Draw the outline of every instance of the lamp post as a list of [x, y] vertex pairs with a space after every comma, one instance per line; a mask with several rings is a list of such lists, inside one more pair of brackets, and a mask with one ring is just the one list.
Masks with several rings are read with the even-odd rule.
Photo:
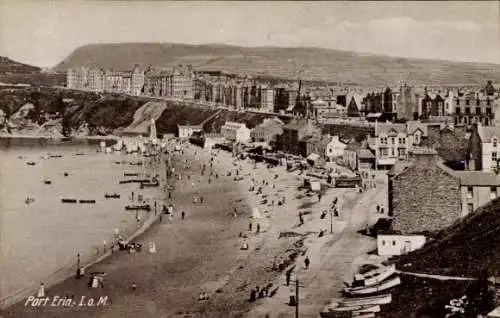
[[334, 234], [333, 233], [333, 213], [331, 209], [330, 211], [330, 233]]

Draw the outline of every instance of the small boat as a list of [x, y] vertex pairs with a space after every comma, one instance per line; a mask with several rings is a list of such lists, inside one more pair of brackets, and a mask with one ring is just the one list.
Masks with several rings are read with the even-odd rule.
[[142, 189], [148, 187], [157, 187], [159, 186], [159, 182], [156, 180], [152, 181], [144, 182], [141, 182], [140, 187]]
[[120, 198], [120, 195], [116, 193], [112, 194], [105, 194], [105, 198]]
[[339, 306], [350, 307], [354, 306], [379, 305], [383, 305], [390, 304], [392, 301], [392, 295], [389, 293], [380, 295], [375, 296], [358, 298], [349, 299], [345, 299], [339, 302]]
[[28, 196], [25, 201], [26, 204], [30, 204], [34, 202], [35, 201], [33, 197]]
[[128, 164], [131, 165], [140, 166], [144, 163], [141, 162], [138, 162], [134, 163], [132, 162]]
[[76, 153], [75, 156], [81, 156], [85, 155], [85, 153]]
[[25, 164], [32, 166], [33, 166], [37, 163], [33, 162], [28, 162]]
[[151, 211], [151, 206], [149, 205], [130, 205], [125, 207], [125, 210], [140, 210]]
[[45, 178], [44, 183], [48, 185], [52, 184], [52, 181], [50, 179], [46, 179]]
[[137, 176], [140, 174], [136, 173], [124, 173], [124, 176], [127, 176], [125, 177], [130, 176]]
[[351, 306], [346, 307], [344, 306], [338, 306], [338, 303], [334, 303], [329, 305], [321, 312], [320, 311], [320, 316], [324, 318], [345, 317], [363, 317], [367, 314], [374, 314], [380, 312], [380, 305]]
[[351, 288], [347, 287], [343, 290], [347, 293], [351, 295], [366, 295], [373, 294], [377, 293], [381, 291], [384, 291], [397, 286], [401, 284], [401, 281], [398, 275], [395, 277], [387, 280], [377, 285], [368, 287], [355, 287]]
[[64, 172], [63, 176], [64, 175], [66, 178], [69, 174], [66, 172]]
[[62, 203], [77, 203], [77, 199], [68, 198], [65, 198], [61, 199]]
[[377, 268], [369, 271], [363, 274], [359, 274], [355, 275], [352, 282], [343, 282], [348, 288], [363, 287], [367, 287], [376, 285], [383, 281], [394, 274], [396, 272], [396, 268], [394, 264], [391, 265]]
[[143, 183], [151, 181], [148, 179], [131, 179], [129, 180], [123, 180], [119, 181], [120, 184], [135, 183]]
[[78, 202], [82, 204], [95, 204], [96, 202], [96, 200], [90, 200], [80, 199]]
[[122, 163], [120, 161], [116, 161], [115, 164], [120, 165]]
[[49, 155], [49, 158], [62, 158], [62, 155]]

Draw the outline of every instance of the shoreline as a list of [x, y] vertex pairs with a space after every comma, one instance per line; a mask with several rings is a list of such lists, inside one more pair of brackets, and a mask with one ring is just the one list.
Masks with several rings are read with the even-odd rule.
[[57, 136], [37, 135], [15, 134], [0, 134], [0, 139], [42, 139], [58, 141], [71, 140], [109, 140], [111, 141], [120, 139], [120, 137], [118, 136], [71, 136], [67, 137], [63, 136]]
[[[261, 164], [255, 164], [247, 160], [239, 161], [232, 158], [231, 154], [220, 151], [216, 157], [215, 169], [220, 175], [219, 181], [212, 179], [212, 185], [206, 185], [208, 176], [201, 177], [206, 184], [197, 184], [203, 180], [190, 180], [197, 185], [190, 188], [185, 176], [190, 174], [183, 171], [183, 182], [177, 182], [181, 188], [180, 202], [176, 201], [178, 194], [174, 194], [173, 201], [188, 212], [186, 220], [169, 223], [164, 222], [145, 231], [143, 240], [155, 240], [159, 249], [158, 254], [126, 255], [119, 253], [97, 265], [99, 269], [112, 274], [107, 279], [108, 288], [101, 290], [90, 290], [82, 286], [78, 290], [86, 294], [111, 295], [111, 306], [91, 309], [77, 308], [27, 308], [19, 304], [7, 309], [17, 317], [44, 317], [51, 316], [79, 318], [91, 315], [97, 317], [117, 317], [131, 311], [142, 317], [200, 317], [243, 316], [273, 312], [274, 305], [279, 306], [276, 312], [291, 310], [281, 301], [288, 296], [287, 288], [280, 284], [284, 272], [271, 270], [273, 260], [289, 259], [292, 253], [298, 253], [288, 265], [300, 267], [306, 254], [312, 256], [312, 263], [319, 261], [320, 250], [335, 244], [350, 218], [349, 214], [335, 221], [335, 236], [327, 235], [323, 238], [317, 238], [318, 231], [327, 229], [330, 220], [319, 220], [319, 212], [328, 205], [334, 197], [347, 195], [347, 202], [361, 198], [351, 190], [343, 189], [328, 190], [320, 204], [315, 197], [306, 197], [296, 188], [303, 183], [303, 176], [296, 173], [290, 173], [283, 167], [269, 169]], [[241, 176], [247, 181], [254, 175], [258, 188], [263, 179], [270, 181], [271, 185], [265, 187], [264, 193], [270, 201], [285, 196], [287, 203], [280, 206], [262, 203], [263, 198], [254, 191], [249, 191], [247, 182], [236, 182], [224, 173], [234, 170], [238, 166], [242, 167]], [[266, 298], [266, 305], [260, 300], [254, 303], [248, 302], [249, 290], [256, 286], [264, 286], [270, 282], [280, 289], [274, 298]], [[212, 151], [189, 145], [190, 151], [198, 152], [200, 158], [195, 158], [196, 164], [205, 163], [210, 159]], [[77, 283], [70, 279], [55, 288], [54, 292], [78, 291]], [[191, 195], [202, 195], [210, 201], [205, 205], [191, 204]], [[299, 210], [310, 210], [305, 217], [305, 226], [297, 227]], [[248, 251], [240, 251], [243, 238], [238, 238], [238, 231], [246, 237], [250, 247]], [[264, 217], [257, 220], [252, 219], [252, 207], [259, 207]], [[209, 301], [201, 302], [197, 299], [200, 289], [209, 293]], [[130, 283], [135, 280], [141, 285], [135, 292], [130, 289]], [[227, 217], [236, 205], [238, 209], [238, 217]], [[190, 153], [183, 155], [178, 156], [187, 163]], [[261, 233], [255, 233], [256, 222], [261, 225]], [[281, 236], [284, 232], [295, 232], [293, 237]], [[253, 231], [248, 231], [248, 222], [254, 223]], [[279, 175], [278, 179], [271, 179], [273, 174]], [[117, 280], [120, 275], [125, 279]]]
[[[46, 289], [55, 286], [68, 279], [69, 279], [75, 275], [77, 268], [77, 264], [76, 262], [69, 266], [64, 266], [56, 270], [51, 274], [42, 280]], [[37, 286], [29, 286], [16, 291], [12, 294], [4, 297], [0, 300], [0, 312], [10, 307], [15, 305], [28, 296], [36, 293], [39, 289], [39, 285]], [[160, 216], [159, 212], [157, 216], [152, 210], [146, 219], [141, 223], [139, 227], [135, 229], [131, 229], [130, 226], [123, 229], [124, 232], [133, 231], [123, 239], [127, 242], [133, 240], [146, 232], [149, 228], [153, 226]], [[85, 270], [106, 259], [114, 253], [111, 249], [107, 248], [107, 250], [101, 254], [97, 255], [93, 257], [91, 256], [81, 265]], [[162, 197], [157, 201], [165, 201], [165, 196], [159, 189], [155, 196]], [[160, 171], [163, 171], [163, 162], [160, 160]]]

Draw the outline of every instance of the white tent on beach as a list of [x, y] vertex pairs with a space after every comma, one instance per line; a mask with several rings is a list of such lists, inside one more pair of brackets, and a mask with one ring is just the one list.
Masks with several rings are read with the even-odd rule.
[[262, 216], [260, 212], [258, 207], [254, 207], [256, 208], [253, 208], [252, 213], [252, 218], [254, 219], [258, 219], [262, 218]]

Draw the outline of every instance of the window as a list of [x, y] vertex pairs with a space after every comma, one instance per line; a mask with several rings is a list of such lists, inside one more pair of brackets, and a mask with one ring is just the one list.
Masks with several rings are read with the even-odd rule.
[[486, 114], [491, 115], [492, 114], [492, 110], [491, 107], [487, 107], [486, 110]]
[[497, 147], [497, 139], [495, 139], [497, 138], [493, 139], [493, 147]]
[[470, 100], [466, 100], [466, 105], [469, 106], [470, 104]]
[[394, 239], [392, 242], [393, 247], [394, 246], [396, 245], [396, 241]]
[[497, 196], [497, 188], [495, 187], [490, 187], [490, 197], [491, 199], [495, 199]]
[[491, 101], [489, 98], [487, 101], [487, 106], [491, 106]]
[[456, 113], [457, 115], [461, 114], [461, 110], [458, 106], [456, 109]]
[[473, 198], [473, 187], [467, 187], [467, 198]]
[[481, 113], [481, 108], [480, 107], [476, 107], [476, 114], [480, 115]]
[[460, 100], [457, 99], [456, 101], [456, 105], [459, 106], [460, 106]]
[[472, 203], [468, 203], [470, 204], [467, 204], [467, 210], [468, 214], [472, 213], [474, 210], [474, 205]]
[[382, 245], [385, 246], [386, 242], [385, 240], [382, 240]]
[[470, 114], [470, 107], [466, 107], [465, 110], [465, 114]]
[[491, 160], [495, 162], [497, 161], [497, 152], [492, 152], [491, 156]]
[[480, 106], [480, 101], [478, 98], [476, 101], [476, 106]]
[[395, 149], [393, 148], [391, 148], [391, 156], [395, 156]]
[[393, 146], [395, 143], [395, 137], [391, 137], [391, 142]]

